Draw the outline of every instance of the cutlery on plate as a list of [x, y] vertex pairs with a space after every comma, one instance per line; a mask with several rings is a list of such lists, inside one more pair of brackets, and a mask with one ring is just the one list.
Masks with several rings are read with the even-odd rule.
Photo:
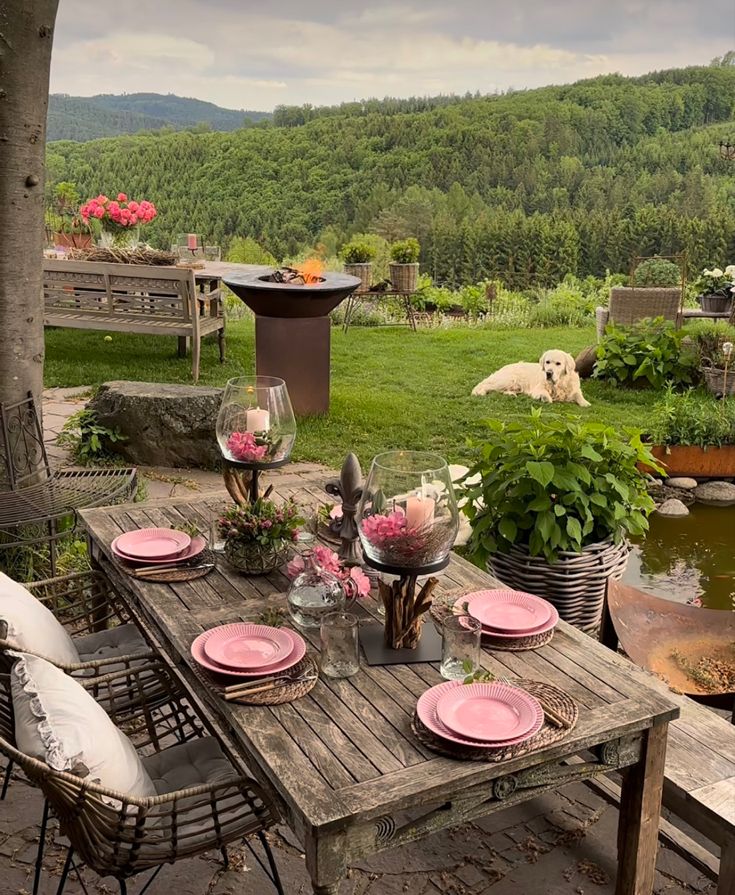
[[[541, 698], [533, 694], [531, 694], [536, 701], [540, 704], [546, 718], [552, 726], [563, 729], [570, 729], [571, 724], [563, 718]], [[499, 677], [495, 679], [501, 683], [511, 686], [518, 686], [518, 684], [505, 677]]]
[[318, 676], [318, 671], [310, 670], [297, 675], [277, 676], [270, 678], [261, 678], [257, 680], [227, 687], [224, 692], [225, 701], [231, 701], [246, 696], [278, 688], [287, 684], [314, 681]]
[[197, 565], [174, 564], [165, 566], [157, 566], [153, 568], [143, 568], [134, 570], [130, 574], [134, 577], [138, 578], [154, 576], [160, 573], [166, 573], [174, 570], [199, 571], [207, 569], [214, 568], [215, 564], [214, 561]]

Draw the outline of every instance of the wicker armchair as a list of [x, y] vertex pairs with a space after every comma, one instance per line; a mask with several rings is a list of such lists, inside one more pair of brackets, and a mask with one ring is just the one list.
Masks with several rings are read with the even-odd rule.
[[625, 287], [620, 286], [611, 288], [608, 308], [598, 307], [596, 313], [597, 337], [601, 340], [608, 323], [625, 326], [647, 318], [662, 317], [675, 323], [678, 328], [682, 321], [682, 289], [678, 287], [657, 288], [641, 287]]
[[[71, 868], [78, 872], [75, 855], [101, 877], [112, 876], [119, 882], [121, 895], [126, 895], [126, 880], [149, 869], [155, 871], [144, 887], [150, 884], [163, 865], [219, 848], [227, 862], [226, 846], [242, 838], [280, 895], [284, 895], [275, 860], [263, 831], [278, 820], [278, 812], [260, 785], [247, 774], [202, 716], [197, 714], [164, 663], [153, 661], [85, 684], [106, 693], [111, 704], [124, 679], [131, 697], [124, 715], [112, 716], [116, 723], [136, 721], [135, 743], [159, 795], [141, 799], [101, 787], [21, 753], [16, 746], [12, 714], [7, 695], [0, 695], [0, 750], [40, 788], [70, 844], [57, 895], [62, 895]], [[167, 687], [167, 701], [151, 712], [146, 695], [151, 675]], [[267, 866], [246, 838], [257, 834], [265, 853]], [[10, 692], [7, 682], [0, 693]]]

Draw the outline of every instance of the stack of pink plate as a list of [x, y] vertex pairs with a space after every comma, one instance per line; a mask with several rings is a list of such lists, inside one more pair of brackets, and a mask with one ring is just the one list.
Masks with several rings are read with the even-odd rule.
[[551, 603], [539, 597], [521, 591], [505, 590], [484, 590], [461, 596], [454, 605], [454, 612], [465, 612], [480, 621], [483, 635], [502, 640], [519, 640], [547, 633], [557, 626], [559, 619], [558, 611]]
[[112, 541], [111, 548], [114, 555], [125, 562], [141, 565], [176, 565], [190, 560], [200, 554], [206, 548], [206, 539], [200, 536], [192, 538], [184, 532], [171, 528], [148, 528], [128, 532], [119, 536]]
[[204, 632], [195, 639], [191, 647], [191, 655], [198, 664], [209, 671], [229, 677], [246, 678], [265, 677], [288, 670], [302, 660], [306, 652], [306, 643], [300, 635], [288, 629], [244, 622], [224, 625]]
[[499, 682], [464, 684], [460, 681], [451, 681], [432, 687], [419, 698], [416, 711], [419, 719], [425, 727], [438, 737], [452, 743], [476, 748], [501, 749], [524, 742], [537, 734], [544, 722], [544, 711], [536, 699], [518, 687]]

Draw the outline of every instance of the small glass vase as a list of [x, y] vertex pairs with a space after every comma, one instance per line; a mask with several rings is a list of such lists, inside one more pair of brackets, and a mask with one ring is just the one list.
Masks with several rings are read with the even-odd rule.
[[296, 422], [285, 381], [276, 377], [254, 376], [231, 379], [226, 384], [216, 423], [216, 435], [221, 452], [225, 461], [253, 468], [273, 468], [284, 464], [290, 456], [296, 434]]
[[280, 541], [266, 546], [256, 543], [230, 539], [225, 541], [224, 550], [224, 556], [233, 567], [245, 574], [254, 575], [261, 575], [274, 571], [287, 561], [289, 550], [289, 544], [285, 541]]
[[336, 575], [320, 566], [313, 554], [308, 553], [303, 556], [305, 565], [304, 570], [294, 579], [289, 588], [287, 596], [289, 612], [294, 622], [302, 628], [319, 628], [324, 617], [330, 613], [343, 611], [351, 606], [357, 595], [356, 585], [352, 579], [341, 580]]

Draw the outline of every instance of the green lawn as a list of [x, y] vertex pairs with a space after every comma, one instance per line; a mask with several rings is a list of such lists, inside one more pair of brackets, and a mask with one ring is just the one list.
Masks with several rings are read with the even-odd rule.
[[[303, 420], [300, 424], [293, 460], [319, 461], [337, 467], [348, 450], [355, 450], [365, 467], [373, 455], [388, 448], [431, 449], [456, 462], [468, 456], [465, 439], [482, 433], [481, 420], [491, 417], [506, 419], [524, 416], [538, 403], [524, 397], [487, 396], [473, 399], [469, 392], [478, 381], [503, 364], [519, 360], [537, 360], [547, 348], [560, 348], [574, 354], [595, 340], [593, 328], [498, 331], [464, 328], [442, 330], [422, 329], [415, 333], [401, 328], [352, 328], [345, 335], [338, 327], [332, 330], [332, 399], [329, 417]], [[190, 359], [176, 358], [174, 338], [113, 334], [111, 342], [105, 342], [103, 333], [52, 328], [46, 332], [46, 386], [96, 385], [115, 379], [190, 383]], [[563, 405], [545, 406], [545, 413], [569, 414], [585, 419], [603, 421], [618, 428], [631, 427], [645, 429], [655, 397], [653, 392], [623, 390], [590, 380], [582, 386], [591, 408]], [[217, 361], [216, 340], [204, 340], [201, 384], [221, 385], [230, 377], [254, 372], [254, 329], [251, 319], [232, 320], [228, 327], [228, 361], [223, 366]]]

